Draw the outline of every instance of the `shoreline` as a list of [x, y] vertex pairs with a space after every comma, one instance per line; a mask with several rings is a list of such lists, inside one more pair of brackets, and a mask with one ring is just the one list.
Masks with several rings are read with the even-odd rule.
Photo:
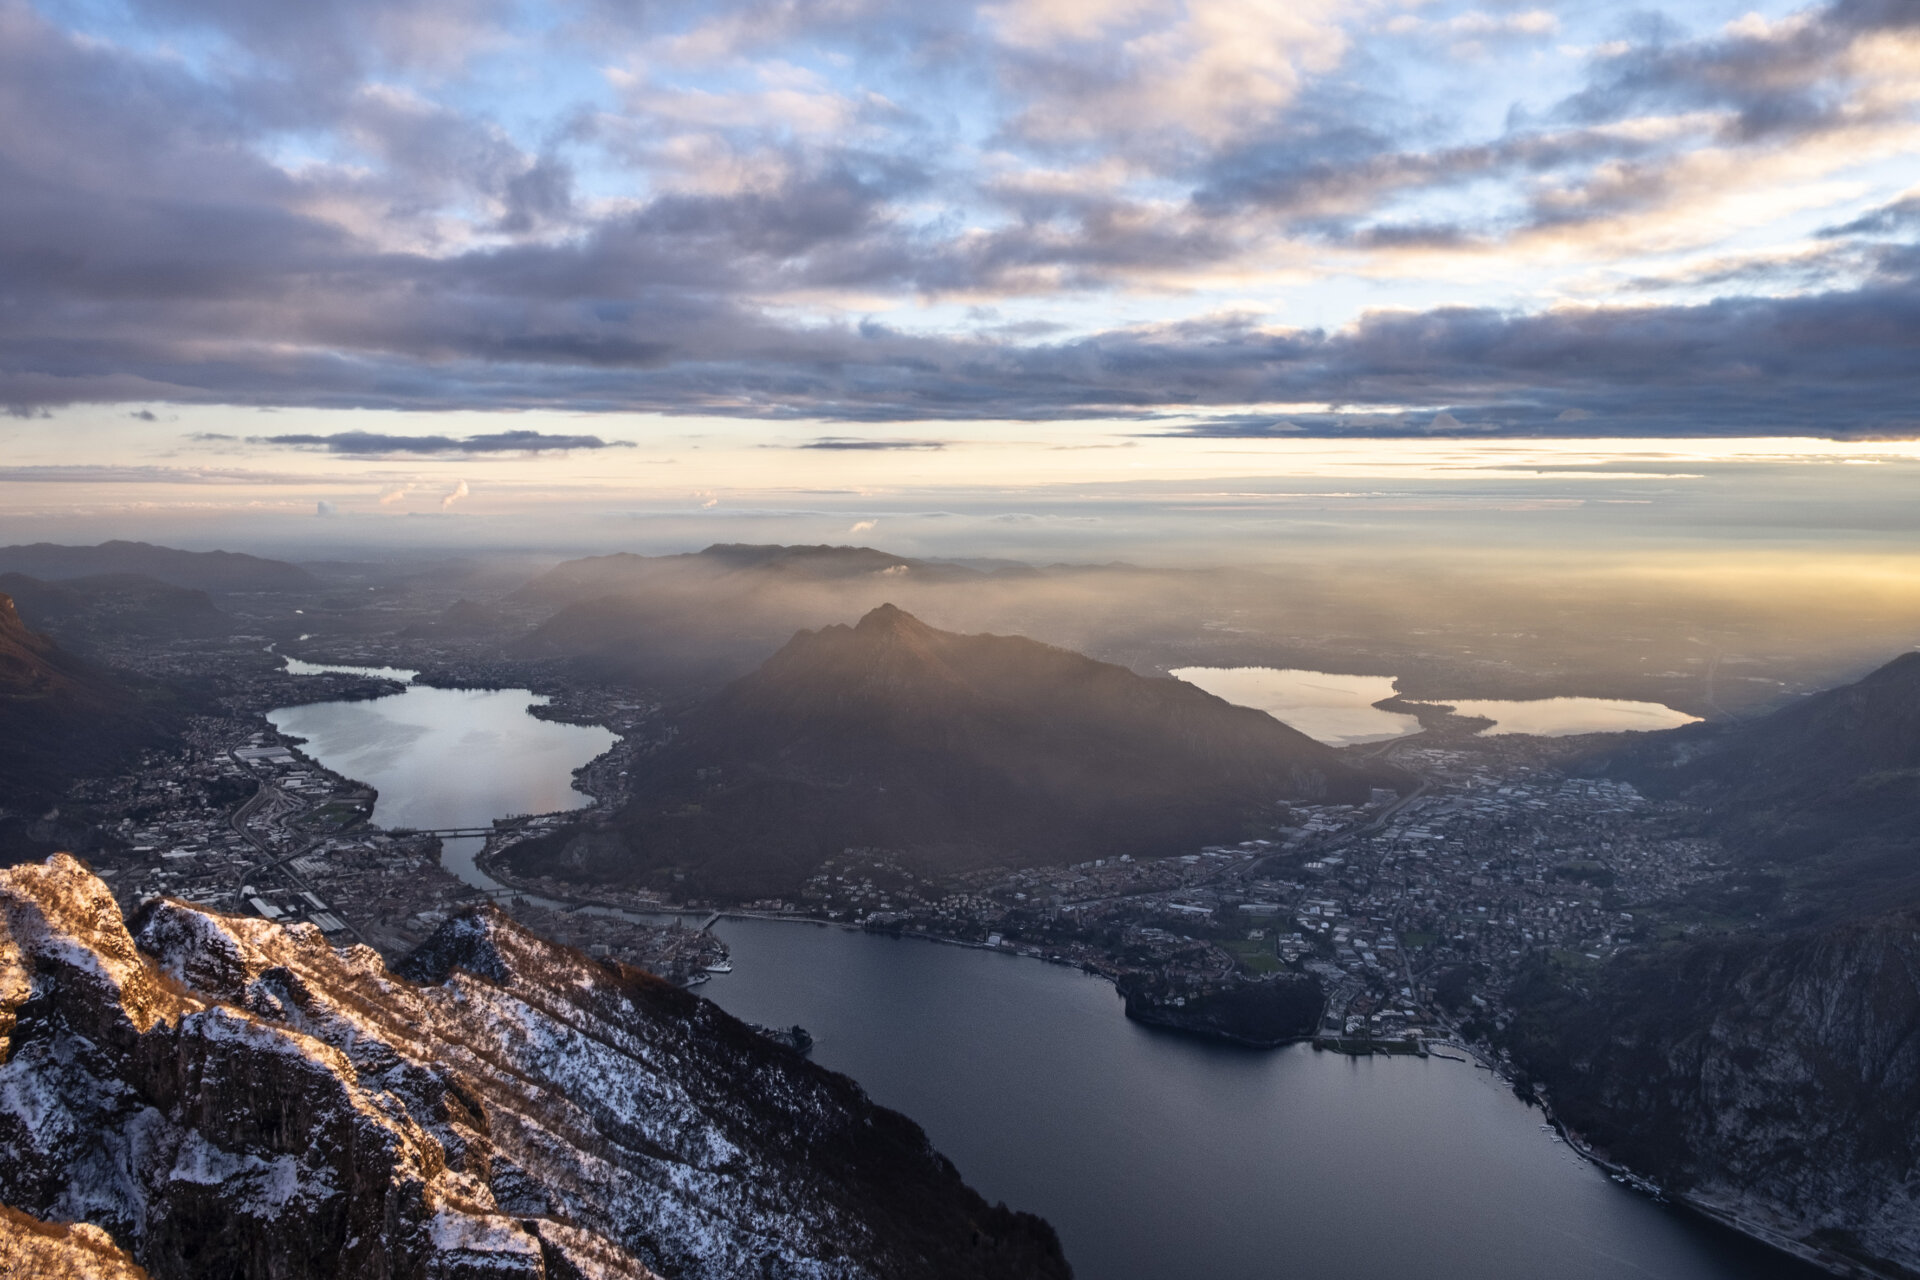
[[[1722, 1229], [1835, 1276], [1856, 1280], [1895, 1280], [1895, 1274], [1816, 1247], [1690, 1193], [1668, 1191], [1648, 1177], [1605, 1157], [1557, 1115], [1548, 1094], [1532, 1089], [1522, 1103], [1538, 1106], [1555, 1135], [1574, 1153], [1624, 1189], [1698, 1217]], [[580, 899], [537, 890], [500, 872], [494, 860], [506, 847], [493, 848], [491, 840], [474, 858], [474, 867], [510, 891], [564, 902], [574, 909], [590, 907], [665, 915], [790, 922], [997, 953], [1069, 967], [1107, 982], [1124, 1001], [1118, 976], [1090, 964], [918, 930], [879, 930], [858, 923], [800, 914], [724, 908], [697, 908], [659, 904], [643, 907], [602, 900]], [[1512, 1089], [1515, 1067], [1452, 1035], [1404, 1048], [1368, 1041], [1363, 1056], [1442, 1058], [1487, 1070]], [[1256, 1041], [1170, 1019], [1142, 1018], [1126, 1007], [1123, 1016], [1144, 1026], [1258, 1052], [1311, 1042], [1316, 1051], [1355, 1052], [1344, 1039], [1322, 1037], [1317, 1032], [1275, 1041]], [[1467, 1055], [1464, 1059], [1433, 1051], [1441, 1047]]]

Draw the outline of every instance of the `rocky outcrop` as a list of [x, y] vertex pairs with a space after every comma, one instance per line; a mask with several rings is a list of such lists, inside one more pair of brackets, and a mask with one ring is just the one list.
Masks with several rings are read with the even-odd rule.
[[1540, 970], [1511, 995], [1520, 1014], [1510, 1032], [1510, 1047], [1565, 1124], [1616, 1161], [1739, 1228], [1820, 1259], [1838, 1270], [1905, 1276], [1920, 1273], [1920, 912], [1906, 911], [1867, 922], [1826, 927], [1782, 939], [1704, 942], [1625, 958], [1589, 981]]
[[105, 1231], [88, 1223], [46, 1223], [11, 1208], [0, 1206], [0, 1275], [47, 1280], [147, 1280], [147, 1273], [130, 1259]]
[[[983, 1203], [907, 1119], [874, 1106], [853, 1083], [772, 1046], [711, 1004], [644, 975], [545, 942], [489, 910], [451, 920], [397, 975], [367, 948], [336, 949], [308, 925], [285, 928], [161, 900], [124, 923], [107, 888], [72, 857], [0, 871], [0, 1201], [47, 1223], [89, 1223], [155, 1277], [632, 1277], [1053, 1277], [1068, 1271], [1044, 1222]], [[106, 1247], [99, 1235], [74, 1228], [75, 1247]]]

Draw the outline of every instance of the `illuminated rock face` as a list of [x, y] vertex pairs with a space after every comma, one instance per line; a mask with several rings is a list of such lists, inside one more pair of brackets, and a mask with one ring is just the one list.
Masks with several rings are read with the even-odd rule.
[[161, 901], [124, 923], [106, 887], [71, 857], [0, 871], [0, 1203], [52, 1223], [91, 1223], [106, 1233], [41, 1232], [11, 1220], [1, 1244], [76, 1259], [74, 1274], [133, 1274], [129, 1258], [157, 1277], [649, 1277], [1065, 1276], [1068, 1271], [1044, 1222], [982, 1203], [907, 1119], [874, 1106], [853, 1083], [772, 1046], [707, 1002], [633, 970], [606, 966], [537, 938], [490, 911], [455, 919], [394, 974], [367, 948], [337, 950], [309, 925], [286, 928]]

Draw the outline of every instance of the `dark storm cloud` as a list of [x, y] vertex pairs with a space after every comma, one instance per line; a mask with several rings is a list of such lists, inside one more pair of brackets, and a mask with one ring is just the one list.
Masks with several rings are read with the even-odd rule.
[[343, 455], [528, 453], [602, 449], [613, 447], [632, 447], [630, 442], [606, 441], [597, 436], [543, 433], [533, 430], [516, 430], [457, 438], [441, 435], [413, 436], [355, 431], [326, 434], [290, 434], [250, 438], [250, 443], [316, 449]]

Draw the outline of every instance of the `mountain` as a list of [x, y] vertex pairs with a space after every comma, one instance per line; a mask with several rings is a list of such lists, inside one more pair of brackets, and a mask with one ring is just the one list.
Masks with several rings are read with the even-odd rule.
[[155, 739], [162, 730], [161, 715], [152, 703], [105, 671], [64, 651], [49, 638], [26, 628], [9, 596], [0, 595], [0, 807], [24, 807], [39, 811], [58, 798], [75, 777], [108, 770], [133, 748]]
[[1765, 877], [1770, 913], [1804, 922], [1920, 899], [1920, 653], [1910, 651], [1853, 684], [1819, 693], [1748, 723], [1697, 726], [1670, 734], [1646, 735], [1647, 740], [1599, 763], [1598, 769], [1630, 780], [1650, 795], [1687, 801], [1705, 811], [1721, 840], [1758, 876]]
[[1682, 937], [1651, 943], [1590, 972], [1543, 959], [1506, 997], [1516, 1013], [1504, 1044], [1568, 1124], [1609, 1155], [1706, 1211], [1842, 1271], [1858, 1262], [1875, 1275], [1920, 1275], [1920, 653], [1909, 652], [1854, 684], [1816, 694], [1755, 721], [1650, 734], [1592, 767], [1692, 807], [1735, 865], [1734, 889], [1695, 890], [1671, 905], [1700, 921]]
[[1574, 977], [1542, 968], [1508, 995], [1518, 1014], [1504, 1042], [1566, 1124], [1616, 1160], [1700, 1209], [1797, 1252], [1818, 1252], [1829, 1266], [1865, 1262], [1873, 1275], [1920, 1275], [1920, 909], [1907, 909], [1791, 934], [1711, 939], [1627, 955], [1596, 975]]
[[[214, 1276], [279, 1280], [561, 1277], [703, 1280], [891, 1277], [963, 1280], [1064, 1278], [1070, 1273], [1044, 1221], [984, 1203], [907, 1118], [875, 1106], [852, 1081], [818, 1067], [693, 995], [639, 972], [546, 943], [489, 908], [452, 919], [395, 973], [364, 947], [337, 950], [309, 926], [283, 927], [158, 899], [124, 923], [106, 886], [72, 858], [0, 871], [0, 1097], [0, 1203], [49, 1223], [37, 1240], [47, 1255], [113, 1248], [158, 1280]], [[0, 1242], [35, 1234], [7, 1214]]]
[[951, 563], [914, 560], [866, 547], [838, 545], [714, 544], [696, 553], [649, 557], [624, 552], [562, 562], [515, 593], [517, 600], [557, 603], [650, 589], [668, 582], [710, 581], [744, 575], [763, 587], [781, 579], [796, 582], [835, 582], [887, 574], [898, 577], [910, 574], [950, 579], [983, 577], [980, 572]]
[[56, 632], [69, 639], [194, 638], [225, 634], [232, 624], [205, 591], [179, 587], [139, 574], [104, 574], [51, 582], [16, 573], [0, 574], [0, 591], [11, 596], [22, 616], [35, 628]]
[[298, 591], [315, 587], [315, 580], [303, 570], [290, 563], [226, 551], [192, 552], [143, 543], [113, 540], [94, 546], [69, 546], [47, 543], [0, 547], [0, 573], [19, 573], [42, 579], [60, 580], [106, 574], [136, 574], [181, 587], [212, 592]]
[[577, 659], [596, 674], [658, 682], [685, 682], [711, 689], [754, 669], [798, 629], [820, 627], [871, 608], [890, 595], [995, 581], [990, 575], [956, 565], [908, 559], [866, 547], [717, 544], [695, 554], [648, 557], [622, 553], [564, 562], [513, 594], [515, 603], [556, 606], [558, 611], [512, 648], [517, 657]]
[[755, 672], [730, 685], [690, 714], [677, 744], [650, 762], [635, 798], [609, 832], [588, 832], [516, 849], [514, 866], [622, 881], [678, 875], [688, 888], [746, 896], [791, 891], [822, 859], [858, 845], [894, 848], [942, 869], [1076, 861], [1095, 856], [1170, 854], [1248, 834], [1248, 825], [1281, 801], [1365, 801], [1371, 785], [1406, 785], [1399, 775], [1358, 765], [1262, 712], [1237, 707], [1177, 679], [1153, 678], [1022, 637], [962, 635], [937, 630], [889, 604], [848, 625], [800, 632]]

